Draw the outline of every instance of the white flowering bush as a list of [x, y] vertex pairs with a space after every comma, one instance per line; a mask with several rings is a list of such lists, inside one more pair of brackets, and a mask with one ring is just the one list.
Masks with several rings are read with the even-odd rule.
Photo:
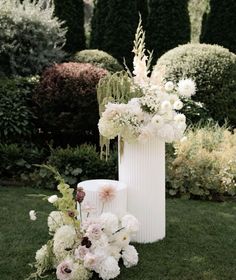
[[189, 129], [182, 140], [174, 144], [175, 154], [172, 156], [167, 157], [167, 191], [172, 196], [186, 196], [212, 200], [217, 199], [223, 195], [236, 196], [236, 134], [231, 132], [225, 127], [221, 127], [211, 123], [206, 126], [201, 128]]
[[40, 73], [43, 69], [43, 68], [61, 60], [64, 56], [62, 49], [65, 43], [66, 28], [62, 28], [62, 23], [54, 15], [54, 6], [52, 1], [38, 0], [26, 0], [22, 1], [18, 0], [0, 0], [0, 72], [7, 74], [12, 74], [25, 76], [28, 75]]
[[[176, 84], [169, 81], [164, 85], [158, 82], [156, 77], [149, 77], [150, 72], [149, 70], [150, 60], [145, 53], [145, 34], [142, 29], [141, 21], [136, 34], [133, 51], [135, 55], [133, 64], [134, 66], [133, 77], [130, 72], [129, 81], [121, 76], [120, 83], [116, 88], [117, 92], [108, 89], [106, 94], [104, 94], [104, 83], [100, 82], [98, 90], [98, 98], [100, 105], [100, 113], [101, 117], [98, 126], [101, 135], [107, 139], [112, 139], [119, 135], [125, 141], [129, 142], [139, 141], [144, 142], [154, 137], [158, 137], [164, 141], [169, 142], [181, 139], [186, 128], [186, 117], [178, 111], [183, 107], [183, 100], [191, 97], [196, 92], [195, 83], [190, 79], [181, 80]], [[112, 75], [110, 80], [106, 78], [104, 81], [109, 87], [113, 80]]]
[[[139, 223], [133, 215], [128, 214], [120, 219], [115, 215], [111, 213], [103, 213], [99, 216], [92, 216], [91, 213], [94, 209], [87, 206], [83, 206], [83, 201], [86, 194], [82, 188], [78, 188], [74, 199], [73, 189], [65, 183], [56, 170], [49, 166], [43, 166], [55, 174], [55, 178], [59, 181], [58, 189], [61, 193], [61, 197], [54, 195], [48, 198], [48, 202], [53, 204], [57, 209], [57, 211], [52, 211], [48, 217], [48, 226], [51, 239], [36, 252], [34, 267], [37, 271], [30, 275], [28, 279], [35, 279], [43, 277], [49, 271], [56, 270], [56, 275], [58, 280], [86, 280], [91, 278], [93, 273], [97, 273], [100, 278], [104, 280], [115, 279], [120, 273], [119, 261], [123, 261], [124, 266], [128, 268], [137, 265], [138, 261], [138, 254], [134, 246], [129, 245], [131, 237], [139, 230]], [[109, 188], [101, 189], [101, 198], [106, 197], [106, 202], [102, 201], [104, 203], [111, 201], [114, 197], [114, 192], [111, 185]], [[29, 214], [32, 221], [37, 219], [38, 214], [35, 210], [31, 210]], [[77, 203], [79, 206], [79, 211], [77, 211]]]

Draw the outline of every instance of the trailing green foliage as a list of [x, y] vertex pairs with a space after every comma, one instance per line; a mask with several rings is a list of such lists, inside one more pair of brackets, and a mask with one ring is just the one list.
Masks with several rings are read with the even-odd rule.
[[[111, 179], [117, 179], [117, 169], [118, 171], [117, 162], [117, 152], [112, 153], [108, 161], [104, 161], [100, 159], [100, 154], [96, 150], [94, 146], [84, 144], [82, 146], [73, 148], [69, 147], [65, 148], [66, 149], [59, 148], [52, 150], [46, 164], [54, 167], [58, 170], [65, 182], [75, 187], [77, 183], [83, 180], [94, 179], [100, 179], [104, 178]], [[55, 188], [55, 181], [52, 172], [46, 169], [41, 169], [32, 173], [28, 179], [34, 182], [33, 184], [39, 187], [50, 188]]]
[[217, 0], [210, 0], [210, 12], [207, 16], [203, 24], [203, 30], [201, 38], [201, 42], [212, 44], [217, 44], [229, 49], [232, 52], [236, 53], [236, 22], [235, 18], [236, 12], [236, 0], [223, 0], [225, 1]]
[[107, 53], [106, 52], [95, 49], [91, 49], [87, 50], [83, 50], [79, 52], [78, 52], [73, 56], [72, 60], [76, 62], [83, 63], [90, 63], [98, 67], [104, 68], [105, 69], [112, 73], [113, 73], [124, 70], [123, 69], [123, 68], [116, 59]]
[[201, 128], [190, 129], [187, 134], [187, 138], [174, 144], [175, 151], [172, 156], [167, 157], [167, 182], [168, 191], [171, 196], [180, 195], [186, 195], [190, 197], [195, 197], [203, 199], [218, 199], [220, 195], [236, 195], [236, 134], [233, 134], [224, 127], [220, 127], [211, 123], [205, 127]]
[[232, 126], [236, 127], [236, 111], [235, 107], [236, 101], [236, 55], [230, 52], [226, 49], [220, 46], [203, 44], [188, 44], [183, 46], [180, 46], [166, 53], [158, 60], [154, 70], [157, 74], [159, 72], [167, 82], [169, 80], [176, 82], [182, 78], [192, 78], [196, 83], [197, 92], [195, 96], [193, 96], [193, 100], [203, 103], [208, 111], [210, 116], [221, 124], [225, 123], [226, 118]]
[[17, 142], [20, 143], [31, 140], [32, 136], [36, 133], [36, 127], [35, 123], [36, 117], [32, 109], [32, 92], [37, 84], [39, 78], [35, 77], [29, 78], [14, 78], [10, 79], [4, 78], [0, 79], [0, 143], [13, 143]]
[[181, 44], [189, 43], [190, 39], [190, 21], [188, 11], [188, 1], [186, 0], [179, 1], [179, 0], [164, 1], [162, 0], [150, 0], [149, 3], [150, 11], [147, 23], [147, 29], [146, 27], [147, 37], [147, 46], [149, 50], [154, 50], [154, 61], [163, 54], [167, 51]]
[[68, 52], [73, 53], [77, 51], [81, 50], [85, 48], [85, 42], [84, 19], [84, 15], [83, 0], [54, 0], [55, 6], [55, 13], [58, 18], [64, 21], [64, 25], [68, 30], [66, 36], [66, 43], [64, 49]]
[[130, 67], [133, 59], [132, 51], [134, 36], [138, 23], [138, 13], [137, 4], [136, 0], [132, 0], [128, 1], [124, 0], [112, 0], [106, 1], [102, 0], [98, 0], [95, 6], [95, 10], [94, 15], [92, 22], [91, 47], [92, 48], [103, 50], [107, 52], [116, 58], [122, 64], [124, 57]]
[[97, 85], [100, 79], [107, 75], [109, 73], [105, 70], [87, 63], [70, 63], [57, 64], [45, 70], [41, 76], [40, 83], [33, 97], [34, 101], [36, 102], [40, 128], [49, 139], [53, 139], [56, 146], [77, 145], [88, 141], [93, 143], [98, 142], [98, 131], [97, 124], [99, 119], [97, 99]]
[[58, 21], [58, 19], [53, 16], [54, 8], [50, 1], [45, 2], [44, 0], [33, 1], [25, 0], [21, 3], [20, 0], [0, 0], [0, 7], [0, 73], [9, 75], [10, 74], [15, 74], [25, 76], [40, 73], [44, 67], [61, 60], [64, 56], [64, 54], [61, 49], [65, 42], [65, 37], [66, 29], [62, 28], [62, 23]]

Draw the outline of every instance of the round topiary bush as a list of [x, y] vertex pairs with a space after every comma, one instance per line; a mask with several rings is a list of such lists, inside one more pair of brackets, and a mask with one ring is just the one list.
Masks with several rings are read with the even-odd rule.
[[224, 48], [216, 45], [198, 44], [186, 44], [173, 49], [164, 54], [157, 62], [153, 73], [160, 73], [166, 81], [168, 80], [177, 81], [182, 78], [191, 78], [195, 80], [197, 87], [197, 92], [193, 99], [200, 102], [204, 103], [212, 118], [222, 124], [227, 119], [232, 126], [236, 127], [236, 55]]
[[92, 49], [88, 50], [83, 50], [81, 51], [76, 53], [73, 58], [73, 61], [83, 63], [90, 63], [94, 65], [105, 69], [112, 73], [113, 73], [124, 70], [123, 69], [123, 68], [116, 59], [107, 53], [103, 51], [95, 49]]
[[61, 145], [72, 144], [70, 145], [81, 143], [85, 141], [98, 141], [97, 137], [98, 133], [97, 123], [99, 118], [98, 107], [96, 92], [96, 87], [100, 79], [105, 76], [108, 72], [105, 70], [89, 64], [75, 63], [71, 62], [69, 63], [57, 64], [45, 70], [41, 76], [39, 85], [33, 97], [36, 104], [40, 121], [39, 125], [43, 132], [50, 134], [50, 138], [54, 140], [56, 144]]
[[66, 39], [65, 40], [66, 29], [62, 27], [62, 23], [54, 15], [54, 6], [51, 1], [40, 0], [36, 1], [26, 0], [22, 1], [18, 0], [11, 1], [5, 0], [0, 0], [0, 73], [8, 75], [12, 74], [24, 76], [41, 73], [42, 70], [55, 62], [61, 61], [65, 54], [61, 49], [64, 46]]

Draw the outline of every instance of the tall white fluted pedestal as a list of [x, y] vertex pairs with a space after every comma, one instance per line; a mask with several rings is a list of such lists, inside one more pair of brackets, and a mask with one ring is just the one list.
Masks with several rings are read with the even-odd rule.
[[138, 143], [129, 144], [126, 142], [120, 143], [119, 150], [119, 180], [127, 184], [128, 200], [128, 211], [138, 219], [140, 223], [140, 230], [133, 241], [144, 243], [154, 242], [164, 238], [165, 236], [165, 219], [166, 221], [165, 212], [165, 143], [157, 139], [153, 139], [145, 143]]
[[[121, 217], [127, 213], [127, 189], [126, 184], [123, 183], [115, 180], [99, 179], [95, 180], [89, 180], [81, 182], [76, 186], [79, 187], [83, 187], [84, 190], [86, 194], [83, 202], [82, 207], [83, 209], [83, 205], [89, 204], [95, 208], [93, 212], [92, 211], [91, 216], [98, 216], [103, 212], [110, 212], [115, 214], [119, 217]], [[103, 186], [108, 186], [106, 185], [113, 186], [116, 190], [116, 194], [115, 198], [111, 202], [103, 204], [99, 198], [99, 189]]]

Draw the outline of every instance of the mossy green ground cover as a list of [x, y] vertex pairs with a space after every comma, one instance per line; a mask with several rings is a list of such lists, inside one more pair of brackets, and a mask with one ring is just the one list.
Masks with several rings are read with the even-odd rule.
[[[140, 261], [138, 266], [130, 269], [122, 269], [121, 275], [116, 279], [125, 280], [219, 280], [232, 280], [236, 278], [236, 202], [230, 202], [219, 203], [198, 201], [189, 201], [177, 199], [167, 199], [167, 237], [162, 241], [152, 244], [140, 245], [136, 245], [139, 252]], [[48, 213], [52, 208], [49, 204], [39, 198], [28, 197], [27, 194], [50, 194], [53, 192], [24, 188], [0, 187], [0, 280], [22, 280], [29, 274], [31, 269], [28, 265], [34, 258], [35, 252], [48, 238], [46, 219], [48, 215], [40, 215], [37, 221], [33, 222], [29, 220], [28, 212], [32, 209]], [[52, 280], [56, 279], [53, 275], [45, 279]], [[144, 202], [144, 206], [149, 204]]]

